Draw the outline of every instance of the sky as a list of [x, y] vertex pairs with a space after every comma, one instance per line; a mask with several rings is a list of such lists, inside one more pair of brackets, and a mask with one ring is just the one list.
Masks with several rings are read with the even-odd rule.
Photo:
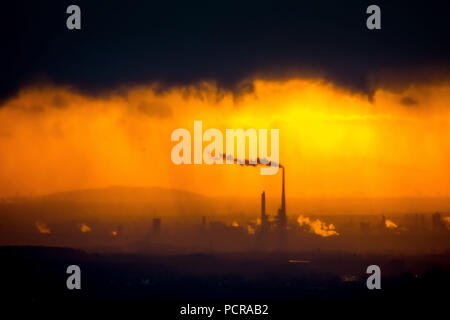
[[446, 1], [416, 1], [377, 2], [382, 11], [382, 30], [369, 31], [365, 26], [365, 10], [371, 2], [351, 1], [345, 5], [332, 1], [286, 3], [281, 1], [155, 3], [151, 1], [81, 1], [82, 30], [67, 31], [65, 8], [72, 3], [64, 1], [49, 1], [43, 4], [27, 0], [5, 4], [0, 21], [1, 52], [0, 59], [0, 197], [35, 195], [74, 189], [104, 187], [112, 185], [155, 186], [188, 190], [209, 195], [252, 196], [265, 189], [272, 194], [279, 191], [280, 176], [261, 176], [257, 169], [220, 165], [174, 165], [169, 156], [175, 143], [169, 140], [173, 130], [183, 127], [193, 132], [193, 120], [202, 120], [204, 128], [280, 129], [280, 162], [286, 166], [287, 197], [450, 197], [450, 160], [450, 82], [450, 29], [447, 16], [450, 6]]
[[162, 90], [169, 87], [195, 84], [201, 81], [212, 81], [225, 90], [240, 91], [250, 89], [254, 78], [319, 77], [345, 87], [370, 94], [379, 86], [400, 87], [410, 82], [443, 80], [448, 74], [450, 53], [448, 15], [450, 4], [446, 1], [376, 1], [382, 11], [382, 30], [371, 31], [366, 28], [366, 9], [373, 1], [346, 1], [345, 5], [335, 1], [229, 1], [222, 3], [207, 1], [174, 1], [76, 1], [81, 9], [81, 30], [71, 31], [66, 28], [66, 9], [72, 1], [19, 1], [3, 3], [0, 31], [2, 46], [0, 61], [2, 73], [0, 97], [8, 97], [23, 86], [48, 82], [60, 85], [70, 85], [91, 94], [106, 94], [124, 87], [157, 82]]
[[174, 129], [184, 128], [190, 131], [193, 145], [195, 120], [202, 120], [204, 130], [217, 127], [225, 136], [225, 129], [280, 129], [280, 161], [286, 168], [288, 196], [307, 197], [327, 196], [332, 197], [412, 197], [449, 196], [450, 152], [450, 120], [449, 113], [450, 91], [448, 85], [411, 87], [401, 93], [378, 90], [371, 101], [364, 94], [356, 94], [320, 80], [292, 79], [285, 81], [254, 81], [254, 91], [237, 97], [221, 93], [212, 85], [204, 84], [203, 88], [174, 89], [163, 94], [157, 93], [150, 87], [137, 87], [128, 91], [127, 95], [113, 95], [107, 98], [95, 98], [77, 93], [65, 88], [53, 87], [25, 89], [0, 109], [0, 149], [7, 150], [0, 159], [0, 192], [1, 196], [34, 195], [73, 189], [104, 187], [112, 185], [153, 186], [188, 190], [208, 195], [249, 196], [267, 189], [272, 195], [279, 192], [280, 175], [262, 176], [257, 168], [225, 165], [175, 165], [171, 159], [171, 150], [177, 143], [170, 140]]

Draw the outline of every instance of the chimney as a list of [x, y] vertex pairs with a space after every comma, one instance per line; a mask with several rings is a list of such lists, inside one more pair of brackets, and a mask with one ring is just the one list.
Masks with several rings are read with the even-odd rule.
[[285, 170], [283, 166], [282, 168], [282, 192], [281, 207], [278, 211], [278, 220], [279, 226], [281, 230], [285, 230], [286, 229], [287, 221], [286, 215], [285, 196]]
[[266, 209], [265, 196], [265, 192], [263, 191], [261, 195], [261, 230], [263, 230], [263, 231], [267, 230], [267, 220]]
[[285, 198], [285, 170], [283, 166], [282, 173], [282, 199], [281, 208], [284, 215], [284, 216], [286, 215]]
[[202, 216], [202, 229], [206, 229], [206, 216]]
[[265, 203], [265, 192], [263, 191], [261, 195], [261, 219], [265, 218], [266, 216], [266, 212], [265, 208], [266, 210]]

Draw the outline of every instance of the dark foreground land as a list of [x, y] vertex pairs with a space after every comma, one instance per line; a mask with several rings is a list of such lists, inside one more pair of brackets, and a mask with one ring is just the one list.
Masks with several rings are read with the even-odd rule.
[[[187, 316], [179, 314], [182, 307], [188, 304], [198, 306], [214, 306], [218, 309], [225, 304], [268, 304], [269, 316], [213, 314], [212, 319], [254, 318], [267, 319], [300, 319], [313, 314], [319, 319], [339, 315], [362, 318], [366, 315], [412, 315], [420, 311], [430, 315], [437, 312], [445, 318], [449, 298], [450, 278], [450, 254], [402, 256], [380, 255], [359, 255], [331, 252], [273, 253], [254, 252], [230, 254], [152, 255], [112, 254], [90, 254], [76, 249], [49, 247], [0, 247], [3, 299], [3, 306], [30, 310], [63, 308], [74, 312], [87, 308], [94, 308], [103, 313], [115, 315], [117, 309], [132, 311], [143, 310], [148, 314], [143, 318], [174, 319], [207, 319], [206, 315]], [[366, 286], [366, 267], [372, 264], [380, 265], [382, 273], [382, 290], [368, 290]], [[66, 286], [66, 268], [74, 264], [81, 268], [81, 290], [68, 290]]]

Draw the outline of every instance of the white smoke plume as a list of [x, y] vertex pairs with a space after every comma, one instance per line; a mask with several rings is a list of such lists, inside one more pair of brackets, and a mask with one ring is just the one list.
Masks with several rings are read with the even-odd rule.
[[399, 228], [398, 227], [398, 225], [391, 220], [390, 219], [386, 219], [385, 222], [385, 224], [386, 228], [393, 229]]
[[87, 225], [88, 224], [82, 223], [80, 229], [82, 233], [84, 233], [91, 232], [91, 228]]
[[44, 223], [38, 221], [37, 220], [35, 224], [40, 233], [45, 234], [50, 234], [51, 232], [50, 228]]
[[332, 224], [327, 225], [326, 223], [318, 219], [314, 220], [312, 220], [309, 218], [302, 215], [300, 215], [297, 220], [297, 221], [301, 227], [306, 226], [309, 228], [309, 231], [314, 233], [323, 237], [334, 236], [332, 235], [338, 236], [339, 234], [336, 230], [334, 225]]

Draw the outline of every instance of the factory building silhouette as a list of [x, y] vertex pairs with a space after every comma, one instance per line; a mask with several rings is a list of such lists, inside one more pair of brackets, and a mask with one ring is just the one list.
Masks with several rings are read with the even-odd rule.
[[[286, 201], [285, 178], [285, 168], [281, 167], [282, 171], [281, 192], [281, 204], [277, 211], [276, 215], [268, 215], [266, 209], [266, 192], [262, 190], [261, 197], [261, 209], [260, 224], [256, 223], [240, 224], [235, 221], [230, 225], [223, 221], [207, 221], [207, 217], [203, 215], [196, 230], [202, 234], [202, 242], [201, 246], [210, 250], [213, 248], [226, 248], [230, 242], [245, 241], [247, 235], [255, 235], [255, 245], [260, 249], [265, 249], [269, 250], [276, 249], [281, 250], [285, 249], [287, 228]], [[162, 219], [160, 217], [152, 219], [151, 235], [160, 241], [163, 240], [162, 227]]]

